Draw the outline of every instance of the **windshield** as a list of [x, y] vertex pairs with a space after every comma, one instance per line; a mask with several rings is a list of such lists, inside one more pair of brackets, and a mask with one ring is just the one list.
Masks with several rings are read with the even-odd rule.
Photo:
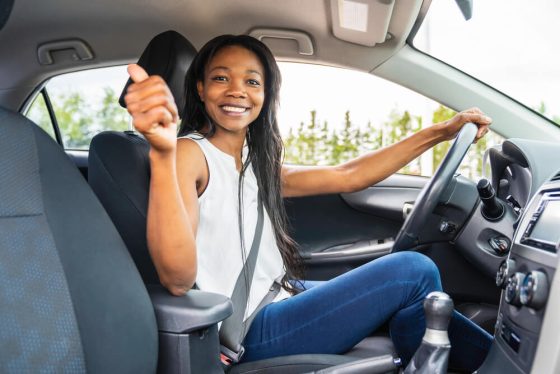
[[536, 111], [560, 125], [560, 54], [559, 41], [560, 0], [475, 0], [472, 18], [466, 22], [454, 0], [433, 0], [427, 15], [414, 40], [415, 47], [477, 78]]

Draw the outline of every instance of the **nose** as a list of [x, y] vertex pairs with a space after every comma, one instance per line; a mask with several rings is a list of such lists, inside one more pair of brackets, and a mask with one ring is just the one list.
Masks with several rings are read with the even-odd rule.
[[241, 80], [232, 80], [226, 95], [237, 98], [244, 98], [248, 95], [245, 89], [244, 82]]

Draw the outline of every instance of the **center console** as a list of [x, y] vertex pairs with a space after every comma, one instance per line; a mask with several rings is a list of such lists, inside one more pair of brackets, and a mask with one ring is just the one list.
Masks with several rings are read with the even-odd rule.
[[508, 258], [503, 261], [496, 275], [496, 284], [503, 289], [495, 334], [495, 341], [487, 359], [478, 372], [485, 373], [507, 372], [512, 373], [527, 373], [531, 372], [538, 347], [546, 311], [550, 309], [548, 304], [552, 281], [557, 267], [560, 237], [560, 180], [545, 183], [527, 206], [516, 230]]

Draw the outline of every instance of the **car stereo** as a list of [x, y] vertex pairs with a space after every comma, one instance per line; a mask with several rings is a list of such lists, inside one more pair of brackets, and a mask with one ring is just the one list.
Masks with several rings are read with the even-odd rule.
[[560, 222], [560, 192], [550, 192], [543, 195], [525, 230], [521, 239], [521, 243], [527, 245], [556, 253], [560, 237], [560, 230], [557, 229]]

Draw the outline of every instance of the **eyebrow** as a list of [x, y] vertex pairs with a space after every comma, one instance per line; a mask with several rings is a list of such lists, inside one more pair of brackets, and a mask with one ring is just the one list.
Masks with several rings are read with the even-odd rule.
[[[227, 67], [223, 66], [216, 66], [209, 71], [212, 72], [216, 70], [223, 70], [230, 71], [231, 69]], [[263, 76], [259, 71], [251, 69], [246, 70], [247, 73], [253, 73], [258, 75], [262, 77]]]

